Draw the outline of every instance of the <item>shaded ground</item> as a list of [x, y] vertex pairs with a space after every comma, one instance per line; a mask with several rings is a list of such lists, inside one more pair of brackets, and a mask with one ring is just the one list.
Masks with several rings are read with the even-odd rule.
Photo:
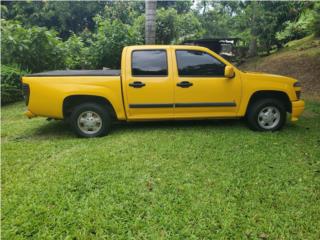
[[289, 76], [293, 77], [301, 81], [303, 88], [303, 97], [320, 99], [320, 39], [316, 39], [312, 37], [308, 37], [303, 39], [295, 41], [289, 43], [287, 47], [276, 53], [266, 57], [259, 57], [252, 59], [250, 59], [239, 67], [240, 69], [250, 71], [258, 71]]

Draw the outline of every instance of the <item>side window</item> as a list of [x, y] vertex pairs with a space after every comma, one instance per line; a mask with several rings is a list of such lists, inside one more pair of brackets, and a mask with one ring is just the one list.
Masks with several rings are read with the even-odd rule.
[[132, 52], [132, 76], [167, 76], [168, 74], [167, 55], [166, 50], [136, 50]]
[[225, 64], [221, 62], [212, 56], [207, 53], [201, 51], [189, 50], [176, 50], [176, 56], [179, 76], [206, 76], [219, 77], [224, 75]]

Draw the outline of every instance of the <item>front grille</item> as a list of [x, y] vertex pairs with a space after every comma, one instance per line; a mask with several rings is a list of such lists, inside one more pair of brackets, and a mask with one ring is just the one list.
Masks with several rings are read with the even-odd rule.
[[300, 99], [301, 95], [301, 91], [296, 91], [296, 95], [298, 100]]
[[25, 103], [28, 107], [30, 92], [30, 88], [28, 84], [23, 84], [22, 87], [23, 94], [25, 101]]

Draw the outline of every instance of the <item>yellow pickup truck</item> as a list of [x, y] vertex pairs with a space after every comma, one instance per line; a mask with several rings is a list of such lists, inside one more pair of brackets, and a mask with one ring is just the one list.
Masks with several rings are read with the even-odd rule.
[[241, 71], [217, 54], [206, 48], [196, 46], [152, 45], [143, 46], [128, 46], [123, 49], [121, 63], [121, 70], [79, 70], [53, 71], [26, 75], [22, 79], [27, 108], [26, 114], [29, 118], [40, 116], [57, 119], [66, 119], [79, 137], [96, 137], [106, 135], [109, 131], [113, 122], [117, 120], [134, 121], [173, 120], [231, 118], [246, 118], [248, 124], [251, 129], [261, 131], [273, 131], [281, 129], [286, 121], [287, 112], [291, 114], [291, 120], [295, 122], [304, 110], [304, 101], [300, 99], [301, 86], [297, 80], [288, 77], [259, 73]]

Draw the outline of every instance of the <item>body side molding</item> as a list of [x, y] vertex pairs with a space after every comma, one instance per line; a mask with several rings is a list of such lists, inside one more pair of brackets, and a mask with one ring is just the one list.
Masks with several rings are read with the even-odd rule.
[[163, 103], [165, 104], [129, 104], [129, 108], [162, 108], [183, 107], [235, 107], [237, 103], [233, 102], [200, 102], [198, 103], [183, 103], [169, 104]]

